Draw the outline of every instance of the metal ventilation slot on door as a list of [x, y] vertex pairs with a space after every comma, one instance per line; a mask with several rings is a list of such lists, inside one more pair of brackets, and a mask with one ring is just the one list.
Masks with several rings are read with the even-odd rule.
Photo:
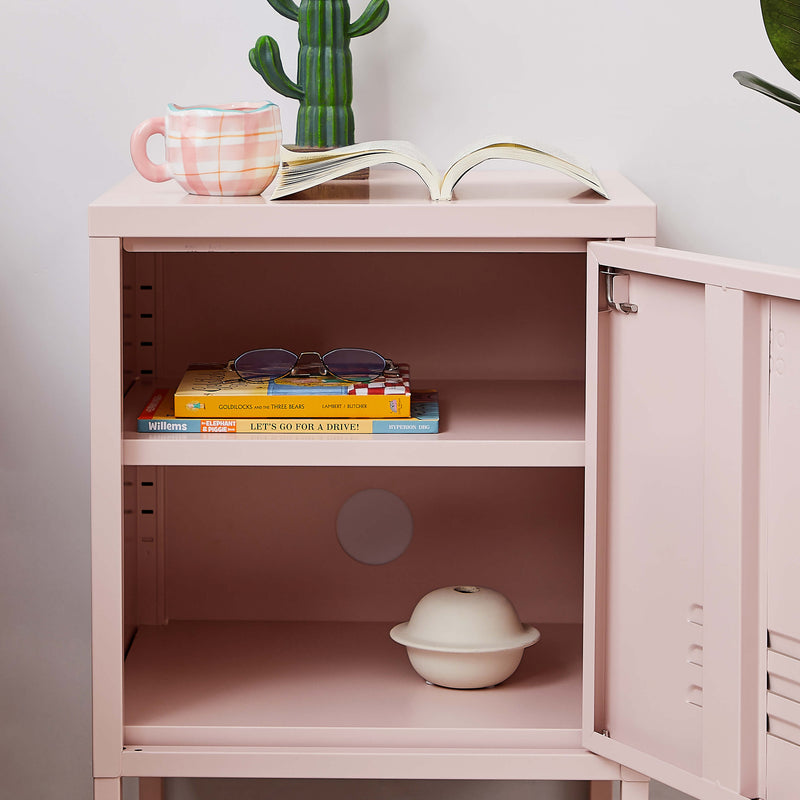
[[[796, 745], [800, 745], [800, 661], [770, 648], [767, 659], [767, 729], [770, 734]], [[771, 636], [771, 643], [775, 637]]]
[[703, 605], [694, 602], [690, 607], [687, 619], [688, 635], [689, 642], [687, 650], [687, 664], [689, 675], [689, 679], [686, 699], [687, 703], [698, 708], [703, 708]]

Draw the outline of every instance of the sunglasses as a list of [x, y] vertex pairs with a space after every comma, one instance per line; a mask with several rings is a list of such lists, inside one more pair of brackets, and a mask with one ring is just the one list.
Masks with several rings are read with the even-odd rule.
[[357, 348], [346, 348], [334, 349], [323, 355], [313, 351], [296, 354], [281, 348], [268, 348], [246, 351], [227, 365], [236, 372], [240, 378], [247, 381], [264, 382], [286, 377], [313, 377], [330, 375], [343, 381], [360, 383], [369, 382], [383, 375], [398, 376], [399, 372], [394, 363], [372, 350]]

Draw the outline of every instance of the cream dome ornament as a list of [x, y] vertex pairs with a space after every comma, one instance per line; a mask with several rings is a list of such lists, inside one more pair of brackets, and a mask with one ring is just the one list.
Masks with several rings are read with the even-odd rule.
[[451, 688], [482, 688], [497, 685], [512, 675], [520, 663], [524, 649], [540, 640], [540, 633], [535, 627], [521, 623], [512, 603], [501, 593], [488, 588], [468, 585], [457, 585], [437, 589], [425, 595], [417, 604], [409, 620], [392, 628], [390, 635], [393, 640], [405, 646], [412, 666], [427, 682]]

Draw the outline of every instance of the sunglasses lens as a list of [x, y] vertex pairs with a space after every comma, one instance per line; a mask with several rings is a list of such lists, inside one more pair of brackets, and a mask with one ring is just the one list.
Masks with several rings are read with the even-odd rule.
[[265, 381], [286, 375], [294, 366], [297, 360], [297, 356], [289, 351], [277, 348], [248, 351], [237, 358], [234, 363], [234, 368], [242, 379], [254, 381], [261, 380]]
[[379, 354], [370, 350], [355, 348], [345, 348], [331, 351], [322, 358], [327, 369], [338, 377], [357, 382], [367, 382], [383, 374], [386, 364], [384, 358]]

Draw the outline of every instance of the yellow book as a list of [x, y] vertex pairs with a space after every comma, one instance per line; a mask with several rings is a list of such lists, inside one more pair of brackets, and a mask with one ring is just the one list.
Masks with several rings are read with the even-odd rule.
[[261, 383], [241, 380], [235, 372], [222, 365], [191, 365], [185, 373], [174, 395], [174, 413], [176, 417], [205, 418], [371, 418], [376, 419], [409, 418], [411, 413], [411, 398], [409, 368], [407, 364], [397, 364], [399, 376], [383, 376], [368, 384], [348, 383], [332, 377], [287, 378]]
[[173, 393], [165, 389], [156, 389], [137, 419], [137, 431], [141, 433], [258, 433], [281, 434], [330, 434], [437, 433], [439, 429], [439, 412], [438, 393], [433, 390], [413, 391], [411, 401], [411, 416], [407, 418], [396, 417], [385, 419], [357, 418], [308, 418], [304, 419], [282, 418], [178, 418], [173, 413]]

